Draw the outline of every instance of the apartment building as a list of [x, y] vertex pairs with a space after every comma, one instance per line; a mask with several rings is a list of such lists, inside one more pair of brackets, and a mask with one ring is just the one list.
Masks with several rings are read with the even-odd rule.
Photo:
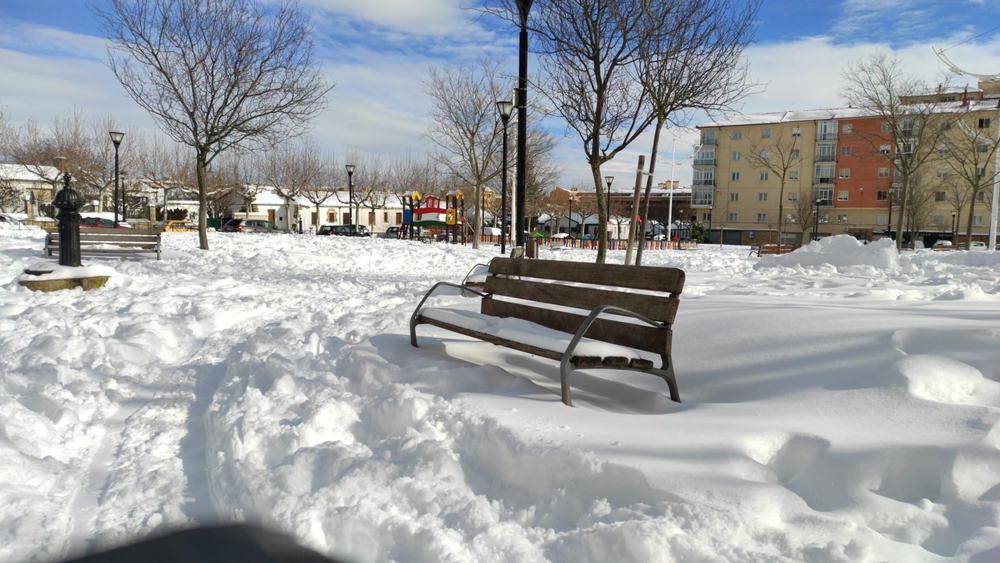
[[[925, 242], [962, 235], [971, 222], [974, 240], [987, 239], [992, 186], [995, 176], [1000, 113], [998, 96], [941, 90], [935, 98], [917, 98], [912, 103], [933, 103], [933, 113], [914, 120], [911, 130], [904, 125], [898, 140], [889, 124], [856, 108], [797, 111], [742, 116], [699, 126], [702, 141], [693, 164], [692, 209], [709, 228], [711, 241], [729, 244], [776, 243], [778, 235], [778, 218], [782, 218], [782, 239], [785, 244], [799, 244], [812, 238], [846, 234], [865, 240], [897, 236], [902, 228], [905, 243], [913, 231]], [[901, 150], [908, 157], [915, 150], [928, 151], [916, 173], [911, 178], [906, 217], [898, 217], [902, 182], [899, 167]], [[934, 134], [924, 135], [921, 126]], [[918, 132], [922, 146], [916, 145]]]

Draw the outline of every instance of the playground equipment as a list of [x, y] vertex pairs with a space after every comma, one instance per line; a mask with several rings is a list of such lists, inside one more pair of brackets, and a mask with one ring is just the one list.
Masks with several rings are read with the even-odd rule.
[[443, 236], [443, 240], [451, 242], [461, 242], [465, 245], [466, 239], [462, 234], [465, 226], [464, 194], [460, 191], [455, 194], [446, 195], [442, 206], [442, 200], [433, 196], [422, 197], [419, 191], [415, 191], [410, 195], [402, 196], [403, 212], [402, 239], [418, 239], [422, 237], [421, 229], [427, 228], [431, 236]]

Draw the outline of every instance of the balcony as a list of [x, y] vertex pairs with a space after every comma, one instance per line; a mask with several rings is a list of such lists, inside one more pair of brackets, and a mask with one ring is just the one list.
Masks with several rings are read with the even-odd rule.
[[837, 132], [818, 132], [817, 135], [817, 141], [837, 141]]
[[818, 154], [814, 157], [815, 162], [836, 162], [836, 155], [822, 155]]
[[695, 179], [692, 183], [693, 186], [716, 186], [714, 179]]
[[691, 200], [691, 207], [713, 207], [713, 198], [710, 196], [706, 197], [697, 197]]
[[712, 158], [710, 159], [694, 159], [693, 164], [695, 166], [716, 166], [716, 159]]
[[813, 185], [831, 185], [835, 183], [835, 177], [814, 177]]

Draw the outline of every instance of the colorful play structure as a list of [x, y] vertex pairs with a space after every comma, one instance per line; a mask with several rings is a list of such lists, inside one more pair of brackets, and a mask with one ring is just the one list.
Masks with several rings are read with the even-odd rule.
[[[466, 239], [463, 235], [465, 224], [464, 194], [460, 191], [446, 196], [442, 206], [442, 199], [432, 196], [423, 198], [418, 190], [413, 193], [402, 197], [403, 213], [402, 238], [407, 239], [419, 239], [426, 236], [441, 237], [448, 242], [461, 242], [465, 245]], [[427, 229], [428, 233], [424, 234], [421, 229]]]

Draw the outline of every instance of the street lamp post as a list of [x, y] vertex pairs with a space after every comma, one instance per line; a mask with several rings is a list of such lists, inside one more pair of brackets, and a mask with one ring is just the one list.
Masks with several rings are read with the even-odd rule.
[[[614, 180], [614, 176], [609, 175], [604, 177], [607, 185], [606, 203], [606, 207], [608, 218], [609, 224], [611, 219], [611, 210], [610, 206], [611, 200], [611, 192], [612, 184]], [[604, 229], [607, 229], [607, 225], [605, 225]]]
[[709, 227], [706, 236], [707, 240], [704, 242], [710, 243], [712, 228], [713, 213], [714, 205], [710, 205], [709, 212]]
[[957, 238], [956, 234], [957, 226], [956, 222], [957, 220], [957, 211], [953, 210], [951, 213], [952, 219], [952, 243], [957, 245]]
[[507, 155], [508, 135], [507, 127], [513, 108], [513, 102], [510, 100], [502, 100], [495, 102], [503, 124], [502, 151], [502, 177], [501, 200], [501, 254], [506, 254], [506, 238], [508, 233], [507, 226], [507, 193], [508, 183], [507, 179], [508, 165]]
[[574, 196], [571, 192], [568, 198], [569, 208], [567, 228], [567, 233], [572, 240], [572, 211]]
[[515, 0], [518, 10], [520, 27], [519, 40], [519, 60], [517, 93], [518, 121], [516, 187], [516, 217], [514, 222], [516, 231], [516, 246], [525, 247], [525, 228], [526, 172], [527, 150], [526, 144], [527, 132], [527, 113], [528, 35], [527, 31], [528, 19], [533, 0]]
[[892, 212], [892, 203], [896, 188], [890, 188], [888, 191], [888, 211], [887, 222], [886, 235], [892, 240], [891, 226]]
[[353, 214], [353, 174], [355, 169], [355, 165], [351, 164], [347, 164], [345, 167], [349, 177], [349, 218], [348, 225], [354, 225]]
[[813, 235], [813, 241], [818, 240], [818, 222], [819, 224], [818, 208], [821, 200], [816, 198], [813, 211], [813, 220], [814, 224]]
[[114, 225], [116, 229], [119, 225], [119, 146], [123, 139], [125, 133], [112, 131], [109, 133], [113, 143], [115, 151], [115, 169], [114, 173], [115, 179], [114, 196]]

